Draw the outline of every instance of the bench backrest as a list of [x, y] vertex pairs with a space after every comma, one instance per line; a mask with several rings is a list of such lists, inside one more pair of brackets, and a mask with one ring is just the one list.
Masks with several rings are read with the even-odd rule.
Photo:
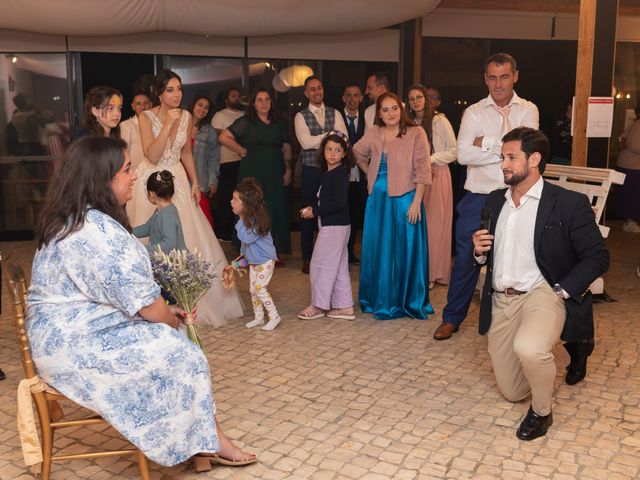
[[544, 176], [545, 180], [567, 189], [583, 193], [587, 196], [594, 210], [596, 222], [599, 226], [604, 239], [607, 237], [609, 232], [609, 227], [600, 224], [608, 193], [612, 184], [623, 184], [625, 179], [625, 175], [615, 170], [609, 169], [571, 166], [551, 164], [547, 164], [545, 169]]

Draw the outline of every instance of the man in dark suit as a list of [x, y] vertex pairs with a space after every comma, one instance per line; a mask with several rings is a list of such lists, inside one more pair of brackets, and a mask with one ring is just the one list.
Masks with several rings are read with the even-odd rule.
[[[362, 228], [367, 195], [367, 187], [366, 174], [357, 166], [353, 166], [350, 175], [349, 202], [351, 222], [351, 230], [348, 244], [349, 264], [360, 264], [359, 258], [355, 255], [354, 250], [358, 230]], [[365, 131], [364, 110], [360, 108], [363, 97], [360, 87], [356, 84], [350, 84], [344, 87], [343, 98], [344, 108], [340, 110], [347, 127], [350, 142], [352, 146], [363, 136]]]
[[[473, 234], [474, 253], [477, 263], [488, 265], [481, 300], [479, 330], [481, 336], [488, 332], [488, 348], [499, 390], [507, 400], [517, 402], [531, 395], [532, 399], [529, 411], [517, 430], [517, 438], [530, 441], [544, 435], [552, 422], [551, 402], [556, 370], [552, 348], [561, 339], [574, 344], [592, 339], [594, 334], [592, 299], [589, 284], [606, 271], [609, 265], [609, 254], [604, 244], [587, 196], [546, 182], [542, 178], [549, 151], [549, 141], [541, 131], [521, 126], [502, 137], [502, 169], [507, 189], [494, 190], [488, 196], [484, 207], [492, 212], [489, 228], [482, 228]], [[485, 224], [489, 215], [486, 209], [483, 217]]]

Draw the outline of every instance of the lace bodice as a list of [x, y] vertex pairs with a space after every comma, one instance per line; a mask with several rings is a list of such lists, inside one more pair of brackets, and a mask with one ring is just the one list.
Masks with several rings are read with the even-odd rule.
[[[180, 121], [173, 144], [170, 137], [167, 141], [162, 155], [158, 161], [156, 166], [164, 166], [175, 165], [180, 162], [180, 152], [182, 148], [187, 140], [187, 134], [189, 113], [183, 109], [179, 123]], [[164, 125], [153, 111], [148, 110], [144, 112], [150, 119], [152, 123], [152, 133], [156, 139]]]

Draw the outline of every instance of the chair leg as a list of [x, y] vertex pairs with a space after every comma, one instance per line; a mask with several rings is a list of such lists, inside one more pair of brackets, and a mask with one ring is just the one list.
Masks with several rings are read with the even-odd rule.
[[42, 480], [49, 480], [51, 471], [52, 463], [53, 433], [54, 434], [53, 430], [47, 425], [42, 429], [42, 449], [43, 457], [42, 472], [41, 476]]
[[138, 449], [138, 454], [137, 452], [141, 480], [149, 480], [150, 477], [149, 472], [148, 460], [142, 451]]

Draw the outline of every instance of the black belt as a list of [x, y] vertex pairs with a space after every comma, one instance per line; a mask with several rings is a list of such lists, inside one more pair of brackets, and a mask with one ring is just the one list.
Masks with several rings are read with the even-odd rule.
[[494, 290], [495, 293], [500, 293], [505, 295], [509, 297], [510, 296], [518, 296], [527, 293], [526, 291], [520, 291], [510, 287], [502, 291], [498, 291]]

